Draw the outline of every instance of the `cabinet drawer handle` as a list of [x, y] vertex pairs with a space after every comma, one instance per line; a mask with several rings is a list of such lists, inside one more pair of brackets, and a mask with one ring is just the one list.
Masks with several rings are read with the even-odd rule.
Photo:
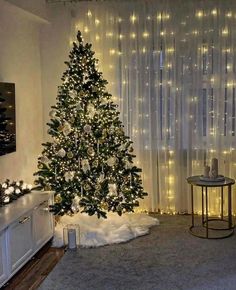
[[21, 224], [23, 224], [29, 220], [30, 220], [30, 219], [29, 215], [28, 217], [24, 217], [23, 219], [18, 222]]
[[39, 206], [34, 207], [34, 211], [35, 210], [42, 206], [43, 205], [48, 205], [48, 201], [47, 200], [42, 202], [38, 205]]

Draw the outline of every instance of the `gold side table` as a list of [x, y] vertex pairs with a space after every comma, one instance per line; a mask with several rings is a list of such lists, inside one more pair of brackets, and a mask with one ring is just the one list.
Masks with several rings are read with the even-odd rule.
[[[235, 182], [235, 180], [227, 177], [225, 177], [223, 181], [209, 181], [201, 180], [200, 176], [192, 176], [187, 178], [187, 182], [191, 185], [191, 208], [192, 224], [189, 229], [190, 233], [195, 236], [200, 238], [213, 239], [219, 239], [226, 238], [234, 234], [234, 226], [232, 220], [232, 186]], [[208, 204], [209, 206], [208, 197], [209, 193], [208, 188], [221, 188], [221, 210], [219, 218], [209, 218], [208, 213]], [[201, 221], [201, 225], [196, 225], [194, 215], [194, 186], [201, 187], [202, 206]], [[224, 190], [225, 186], [228, 190], [228, 203], [227, 205], [228, 209], [227, 216], [224, 217], [223, 211], [224, 199]]]

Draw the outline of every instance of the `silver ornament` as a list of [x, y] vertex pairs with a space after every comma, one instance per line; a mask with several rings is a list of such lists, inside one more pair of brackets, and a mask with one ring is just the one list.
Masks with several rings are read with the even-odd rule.
[[116, 184], [108, 184], [109, 194], [113, 196], [116, 196], [117, 194], [117, 188]]
[[75, 172], [73, 171], [69, 171], [65, 173], [64, 176], [66, 182], [70, 181], [74, 178]]
[[72, 130], [71, 125], [67, 122], [65, 122], [63, 127], [62, 130], [63, 134], [66, 136], [70, 134]]
[[105, 177], [104, 173], [101, 173], [98, 179], [98, 182], [101, 183], [104, 181]]
[[94, 116], [96, 112], [94, 105], [90, 104], [89, 104], [87, 108], [87, 112], [89, 117], [92, 119]]
[[89, 134], [90, 134], [92, 130], [90, 125], [86, 124], [83, 128], [86, 133]]
[[74, 99], [75, 98], [77, 97], [77, 92], [74, 90], [73, 90], [69, 91], [69, 93], [70, 97]]
[[40, 161], [45, 164], [46, 164], [50, 161], [49, 158], [45, 155], [44, 155], [40, 157]]
[[63, 158], [64, 157], [66, 156], [66, 152], [62, 147], [57, 153], [58, 156]]

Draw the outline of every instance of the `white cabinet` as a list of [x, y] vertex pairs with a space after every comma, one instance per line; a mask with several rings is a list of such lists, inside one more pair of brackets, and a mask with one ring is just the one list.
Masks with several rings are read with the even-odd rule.
[[32, 213], [28, 213], [20, 218], [8, 228], [8, 243], [11, 272], [13, 272], [33, 254], [34, 248], [32, 236]]
[[51, 214], [48, 210], [49, 203], [49, 199], [41, 203], [37, 206], [35, 208], [33, 212], [33, 221], [34, 229], [33, 227], [34, 235], [34, 244], [37, 248], [41, 246], [44, 242], [44, 241], [49, 239], [52, 235], [54, 225], [53, 222], [52, 218], [50, 218]]
[[4, 207], [0, 208], [0, 288], [46, 243], [53, 237], [54, 227], [53, 216], [48, 210], [48, 205], [53, 203], [53, 193], [43, 192], [33, 192], [20, 198], [16, 201]]
[[0, 235], [0, 285], [7, 279], [8, 275], [7, 271], [8, 269], [7, 265], [6, 252], [6, 240], [5, 231], [3, 231]]

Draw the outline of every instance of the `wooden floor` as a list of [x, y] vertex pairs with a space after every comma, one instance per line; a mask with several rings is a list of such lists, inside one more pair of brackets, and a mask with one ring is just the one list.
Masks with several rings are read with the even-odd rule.
[[33, 290], [38, 288], [38, 287], [51, 271], [61, 258], [64, 254], [64, 248], [52, 248], [50, 243], [48, 243], [14, 276], [7, 284], [6, 286], [0, 289], [9, 290]]

